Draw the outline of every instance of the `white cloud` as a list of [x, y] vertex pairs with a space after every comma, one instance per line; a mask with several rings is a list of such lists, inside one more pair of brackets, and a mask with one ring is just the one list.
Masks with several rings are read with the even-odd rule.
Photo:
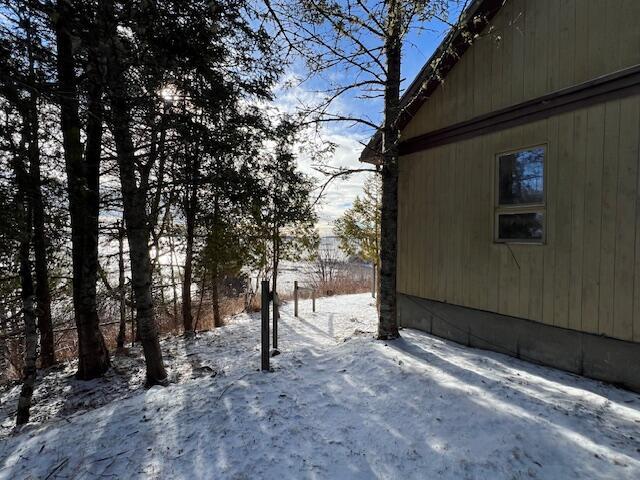
[[[324, 142], [324, 145], [332, 144], [336, 147], [324, 160], [323, 164], [331, 168], [360, 169], [369, 167], [365, 164], [360, 163], [358, 159], [363, 148], [362, 143], [368, 140], [367, 133], [357, 132], [351, 129], [345, 124], [337, 122], [323, 125], [308, 134], [316, 136], [316, 130], [320, 142]], [[319, 218], [318, 227], [321, 235], [332, 235], [333, 222], [346, 210], [350, 207], [357, 196], [361, 194], [364, 183], [371, 173], [367, 172], [359, 172], [332, 181], [325, 189], [317, 208]], [[289, 73], [277, 89], [276, 106], [281, 112], [294, 113], [302, 105], [312, 105], [318, 102], [322, 97], [322, 93], [313, 91], [303, 88], [297, 80], [297, 76], [293, 73]], [[319, 186], [323, 185], [329, 178], [316, 170], [316, 160], [312, 159], [310, 154], [303, 151], [298, 156], [300, 170], [316, 179]], [[346, 106], [339, 98], [333, 106], [333, 112], [344, 114], [347, 110]]]

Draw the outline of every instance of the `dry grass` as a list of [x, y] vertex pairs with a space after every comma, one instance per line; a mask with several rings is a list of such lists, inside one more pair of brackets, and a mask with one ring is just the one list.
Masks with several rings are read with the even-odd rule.
[[[0, 384], [20, 380], [23, 366], [23, 358], [24, 346], [21, 338], [5, 339], [7, 368], [0, 372]], [[78, 350], [76, 329], [72, 324], [58, 329], [54, 334], [55, 348], [55, 354], [58, 362], [68, 362], [76, 359]], [[117, 348], [117, 338], [119, 330], [119, 315], [115, 308], [110, 309], [103, 309], [100, 316], [101, 324], [100, 328], [109, 352], [115, 352]], [[164, 307], [160, 306], [159, 311], [156, 315], [156, 323], [160, 337], [183, 334], [182, 318], [174, 318], [172, 304]], [[193, 311], [195, 326], [198, 331], [206, 331], [214, 328], [213, 316], [211, 303], [203, 302], [200, 308], [200, 313], [198, 318], [198, 305], [194, 306]], [[244, 299], [240, 298], [223, 298], [220, 302], [220, 310], [223, 321], [228, 318], [244, 310]], [[131, 317], [127, 312], [125, 346], [131, 345], [133, 337]], [[182, 306], [178, 305], [178, 313]]]
[[371, 286], [369, 280], [358, 280], [346, 277], [327, 282], [321, 282], [317, 285], [316, 290], [319, 294], [319, 296], [325, 296], [340, 295], [362, 293], [371, 292]]
[[[362, 293], [370, 291], [370, 282], [344, 277], [328, 282], [319, 282], [314, 287], [316, 298], [335, 295]], [[19, 380], [21, 375], [23, 360], [23, 344], [22, 339], [13, 338], [5, 340], [7, 368], [0, 372], [0, 384]], [[77, 335], [73, 324], [67, 326], [61, 331], [55, 332], [56, 357], [61, 363], [77, 359]], [[107, 347], [111, 353], [116, 351], [119, 326], [118, 320], [119, 316], [115, 305], [110, 305], [101, 309], [101, 328]], [[182, 322], [180, 315], [181, 308], [178, 304], [178, 319], [173, 314], [173, 304], [158, 307], [158, 312], [156, 316], [157, 328], [161, 336], [179, 335], [183, 333]], [[206, 331], [214, 328], [213, 315], [211, 303], [204, 300], [201, 305], [195, 304], [193, 310], [195, 326], [197, 331]], [[222, 298], [220, 302], [220, 312], [224, 323], [229, 317], [245, 311], [245, 300], [243, 296]], [[251, 312], [259, 312], [261, 307], [261, 300], [259, 295], [250, 298], [247, 310]], [[132, 343], [132, 326], [130, 312], [128, 311], [126, 330], [125, 346]], [[311, 298], [311, 290], [299, 290], [299, 299]], [[280, 295], [282, 301], [293, 300], [293, 292], [285, 292]]]
[[[313, 286], [308, 288], [300, 289], [298, 294], [299, 298], [304, 299], [311, 298], [312, 294], [311, 287], [315, 293], [316, 298], [338, 295], [356, 294], [370, 292], [371, 290], [370, 281], [362, 279], [355, 279], [347, 277], [344, 277], [326, 281], [315, 282]], [[279, 296], [283, 300], [289, 300], [293, 299], [293, 292], [288, 292]]]

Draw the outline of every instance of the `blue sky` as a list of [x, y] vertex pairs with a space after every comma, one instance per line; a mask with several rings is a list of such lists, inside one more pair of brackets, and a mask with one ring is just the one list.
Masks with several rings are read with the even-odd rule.
[[[443, 39], [449, 28], [447, 24], [439, 20], [420, 25], [421, 29], [413, 29], [407, 36], [403, 45], [402, 75], [403, 79], [402, 90], [406, 89]], [[319, 209], [319, 228], [322, 235], [332, 235], [332, 223], [349, 207], [360, 192], [368, 174], [355, 174], [346, 179], [334, 182], [327, 190]], [[372, 132], [369, 128], [363, 127], [348, 128], [346, 124], [333, 123], [323, 129], [323, 136], [337, 145], [336, 151], [328, 161], [329, 165], [353, 168], [361, 168], [358, 158], [362, 149], [361, 142], [366, 141]], [[285, 92], [280, 101], [290, 106], [295, 103], [297, 98], [303, 98], [307, 101], [312, 101], [316, 91], [326, 90], [330, 86], [332, 81], [342, 84], [350, 80], [346, 75], [352, 75], [341, 67], [327, 73], [321, 78], [315, 77], [300, 84]], [[359, 93], [355, 91], [353, 95], [343, 96], [335, 106], [339, 111], [360, 117], [367, 116], [377, 124], [381, 121], [382, 99], [363, 99], [353, 98]], [[303, 154], [299, 156], [301, 170], [317, 177], [320, 183], [324, 179], [313, 170], [311, 160]], [[452, 0], [449, 17], [456, 20], [461, 6], [458, 1]], [[295, 65], [296, 75], [304, 76], [303, 66]]]

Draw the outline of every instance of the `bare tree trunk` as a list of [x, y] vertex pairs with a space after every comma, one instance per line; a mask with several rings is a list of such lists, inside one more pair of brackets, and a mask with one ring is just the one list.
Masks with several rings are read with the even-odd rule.
[[200, 292], [198, 306], [196, 313], [196, 320], [194, 326], [194, 332], [196, 331], [199, 323], [204, 294], [206, 274], [206, 269], [203, 273], [200, 286]]
[[133, 290], [137, 315], [137, 326], [144, 352], [146, 367], [146, 385], [167, 384], [167, 376], [164, 366], [154, 316], [154, 303], [152, 293], [152, 276], [149, 246], [149, 227], [146, 209], [146, 192], [136, 184], [136, 160], [135, 149], [131, 133], [132, 122], [121, 55], [124, 50], [116, 31], [116, 22], [113, 1], [104, 1], [102, 5], [102, 12], [108, 25], [108, 39], [109, 45], [107, 55], [108, 81], [111, 112], [112, 131], [116, 147], [119, 170], [125, 222], [129, 247]]
[[[175, 330], [178, 330], [178, 318], [177, 295], [177, 287], [174, 269], [177, 257], [175, 251], [175, 246], [173, 238], [173, 228], [169, 235], [170, 255], [170, 265], [171, 271], [170, 271], [172, 287], [173, 297], [172, 301], [173, 307], [173, 316], [174, 326]], [[173, 220], [171, 220], [172, 224], [173, 226]]]
[[119, 166], [126, 227], [130, 253], [132, 282], [137, 316], [137, 329], [143, 348], [147, 370], [146, 377], [148, 385], [165, 384], [167, 376], [164, 367], [154, 317], [154, 305], [151, 288], [152, 283], [150, 254], [148, 248], [149, 234], [145, 208], [145, 194], [136, 186], [135, 169], [135, 152], [130, 133], [130, 116], [121, 89], [123, 85], [119, 82], [112, 86], [113, 91], [111, 100], [113, 128]]
[[27, 121], [29, 133], [29, 145], [28, 150], [30, 177], [30, 202], [33, 214], [33, 238], [35, 261], [35, 274], [36, 280], [35, 291], [37, 302], [37, 326], [40, 333], [40, 353], [41, 367], [46, 368], [55, 364], [55, 354], [53, 329], [51, 313], [51, 302], [46, 246], [45, 219], [41, 182], [40, 163], [41, 159], [38, 141], [39, 124], [37, 106], [37, 94], [32, 93], [29, 102], [29, 112]]
[[184, 210], [186, 225], [186, 248], [182, 292], [182, 306], [183, 324], [185, 333], [189, 333], [194, 331], [192, 312], [191, 295], [193, 253], [196, 214], [198, 206], [198, 182], [199, 166], [197, 160], [194, 159], [191, 168], [190, 182], [191, 188], [187, 188], [186, 196], [184, 204]]
[[385, 85], [384, 102], [383, 151], [382, 182], [382, 197], [380, 271], [380, 309], [378, 331], [378, 339], [393, 339], [399, 337], [396, 304], [396, 284], [398, 185], [398, 131], [395, 123], [398, 115], [400, 94], [401, 38], [401, 15], [402, 7], [399, 0], [388, 0], [388, 16], [387, 33], [384, 47], [387, 60], [387, 80]]
[[[220, 313], [219, 296], [218, 284], [219, 282], [219, 266], [215, 252], [212, 259], [211, 272], [211, 295], [213, 315], [214, 324], [214, 328], [222, 326], [222, 321]], [[213, 223], [215, 229], [220, 225], [219, 220], [220, 211], [219, 206], [219, 195], [216, 193], [214, 200]]]
[[[107, 349], [99, 327], [96, 298], [98, 255], [99, 171], [102, 129], [101, 82], [93, 80], [89, 92], [86, 149], [84, 162], [82, 145], [73, 47], [72, 30], [67, 21], [75, 16], [68, 1], [58, 0], [56, 20], [57, 60], [64, 153], [67, 173], [72, 236], [73, 292], [74, 312], [78, 333], [79, 359], [77, 377], [81, 379], [89, 379], [101, 376], [109, 367], [110, 363]], [[96, 70], [91, 75], [98, 75]]]
[[372, 267], [375, 269], [375, 286], [376, 310], [380, 316], [380, 270], [380, 250], [381, 220], [380, 216], [381, 212], [381, 191], [380, 194], [376, 194], [374, 203], [375, 209], [374, 221], [375, 229], [375, 238], [374, 242], [375, 254], [375, 260]]
[[222, 326], [222, 321], [220, 313], [219, 296], [219, 292], [218, 287], [219, 277], [217, 271], [217, 266], [213, 265], [212, 269], [211, 282], [211, 296], [214, 325], [215, 328]]
[[25, 115], [25, 132], [28, 143], [29, 173], [29, 202], [32, 213], [36, 282], [35, 291], [37, 302], [36, 314], [38, 319], [37, 326], [40, 333], [40, 352], [41, 366], [45, 368], [55, 364], [55, 354], [53, 330], [51, 311], [51, 302], [46, 247], [45, 219], [41, 180], [40, 163], [38, 102], [39, 98], [35, 70], [35, 62], [33, 54], [33, 45], [31, 20], [28, 16], [26, 25], [27, 39], [27, 49], [29, 65], [29, 75], [30, 93], [27, 101]]
[[190, 214], [191, 209], [185, 209], [186, 223], [186, 246], [184, 266], [183, 271], [182, 294], [182, 312], [184, 332], [188, 334], [194, 331], [193, 322], [191, 296], [192, 270], [193, 259], [194, 225], [194, 220]]
[[[18, 401], [16, 421], [17, 425], [26, 424], [29, 420], [31, 401], [36, 377], [37, 339], [35, 304], [35, 299], [30, 256], [30, 246], [32, 234], [32, 214], [27, 195], [29, 179], [22, 160], [17, 154], [12, 161], [17, 181], [16, 202], [19, 206], [20, 226], [19, 260], [20, 264], [19, 272], [21, 287], [22, 311], [24, 319], [25, 347], [25, 355], [23, 375], [23, 383]], [[23, 140], [29, 136], [25, 133]]]
[[154, 305], [151, 288], [152, 283], [150, 254], [148, 247], [149, 234], [145, 208], [145, 195], [137, 188], [134, 168], [135, 156], [134, 148], [129, 129], [130, 121], [125, 102], [116, 93], [112, 99], [113, 132], [116, 145], [120, 176], [127, 236], [129, 245], [134, 302], [137, 314], [136, 321], [137, 329], [143, 348], [146, 365], [147, 385], [164, 384], [167, 377], [163, 363], [154, 316]]
[[[165, 153], [166, 133], [166, 103], [160, 115], [161, 117], [159, 124], [160, 133], [158, 142], [157, 128], [153, 120], [156, 115], [155, 110], [151, 111], [149, 122], [152, 123], [151, 145], [150, 150], [150, 161], [155, 163], [157, 158], [158, 166], [156, 176], [157, 182], [153, 199], [150, 206], [149, 221], [151, 235], [154, 249], [156, 253], [153, 262], [153, 271], [159, 270], [161, 274], [161, 266], [159, 266], [160, 254], [160, 239], [165, 230], [170, 211], [169, 205], [167, 206], [159, 227], [158, 231], [156, 231], [160, 212], [160, 203], [165, 185], [165, 171], [166, 157]], [[172, 196], [171, 194], [167, 204], [172, 205]], [[165, 295], [163, 287], [161, 289], [161, 296]], [[164, 306], [164, 297], [162, 300]]]
[[124, 227], [120, 224], [118, 224], [118, 242], [119, 246], [118, 255], [119, 279], [118, 285], [119, 301], [119, 309], [120, 319], [119, 330], [117, 338], [117, 349], [123, 351], [126, 334], [126, 303], [125, 298], [126, 294], [125, 287], [124, 248]]
[[375, 287], [374, 285], [376, 296], [376, 309], [379, 315], [380, 309], [380, 266], [378, 261], [376, 264], [375, 262], [373, 267], [375, 270]]
[[[29, 257], [29, 247], [30, 227], [26, 227], [27, 231], [23, 232], [23, 238], [20, 243], [20, 268], [21, 294], [25, 327], [25, 361], [23, 373], [23, 383], [18, 401], [16, 421], [17, 426], [29, 422], [31, 401], [36, 377], [37, 339], [34, 290], [31, 272], [31, 263]], [[30, 214], [27, 213], [25, 220], [30, 221]]]

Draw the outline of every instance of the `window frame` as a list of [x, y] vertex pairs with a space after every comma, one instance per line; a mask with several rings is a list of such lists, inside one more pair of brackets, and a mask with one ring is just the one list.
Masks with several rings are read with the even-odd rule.
[[[547, 163], [548, 143], [542, 143], [525, 146], [496, 153], [494, 160], [494, 243], [505, 244], [515, 244], [542, 245], [546, 244], [547, 224], [547, 213], [546, 209], [547, 195]], [[500, 158], [507, 155], [535, 149], [542, 148], [543, 152], [543, 170], [542, 175], [543, 181], [542, 202], [521, 204], [500, 205]], [[542, 213], [542, 238], [538, 239], [517, 239], [501, 238], [499, 234], [499, 216], [506, 214], [525, 214], [528, 213]]]

